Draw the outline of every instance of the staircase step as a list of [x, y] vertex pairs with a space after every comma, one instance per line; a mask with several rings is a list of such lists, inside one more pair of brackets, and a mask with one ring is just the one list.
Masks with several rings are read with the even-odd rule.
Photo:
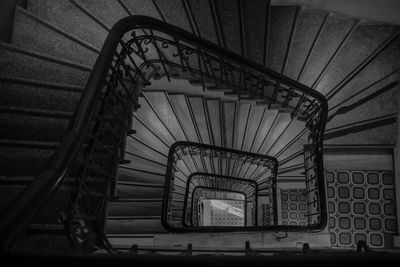
[[212, 144], [210, 129], [209, 124], [208, 126], [209, 115], [207, 112], [205, 108], [205, 102], [203, 97], [193, 96], [187, 96], [187, 97], [191, 112], [193, 116], [194, 123], [198, 131], [199, 138], [201, 141], [201, 143], [210, 144]]
[[123, 218], [109, 219], [107, 221], [107, 229], [106, 227], [107, 234], [141, 234], [150, 233], [154, 234], [159, 233], [165, 233], [166, 231], [161, 224], [161, 221], [159, 217], [155, 218], [150, 218], [143, 217], [139, 218], [131, 218], [121, 219]]
[[143, 15], [153, 17], [157, 19], [161, 19], [160, 13], [157, 10], [157, 9], [152, 0], [138, 0], [136, 1], [124, 0], [119, 1], [124, 4], [129, 10], [133, 15]]
[[153, 149], [161, 155], [153, 156], [156, 157], [160, 160], [165, 160], [163, 156], [168, 154], [168, 150], [169, 148], [167, 144], [163, 142], [163, 140], [159, 137], [156, 134], [152, 129], [153, 128], [151, 124], [149, 125], [145, 124], [142, 121], [138, 120], [136, 116], [134, 116], [133, 119], [133, 127], [136, 128], [136, 134], [132, 138], [137, 140], [137, 141], [147, 145], [150, 149]]
[[[363, 64], [368, 57], [376, 52], [385, 42], [396, 34], [399, 30], [397, 26], [367, 25], [359, 25], [352, 34], [337, 57], [336, 57], [327, 73], [315, 87], [315, 89], [325, 94], [333, 92], [345, 82], [354, 70]], [[350, 57], [353, 60], [349, 60]]]
[[60, 141], [65, 134], [69, 120], [72, 117], [72, 113], [45, 111], [47, 110], [24, 109], [18, 108], [0, 107], [0, 123], [5, 131], [2, 131], [0, 135], [0, 139], [6, 139], [46, 141], [54, 142], [56, 141]]
[[160, 151], [156, 150], [152, 147], [148, 145], [150, 143], [147, 143], [143, 142], [135, 136], [131, 138], [129, 137], [126, 142], [126, 153], [130, 154], [133, 153], [136, 155], [140, 155], [150, 160], [156, 161], [162, 163], [166, 165], [167, 160], [167, 156], [163, 154], [160, 153]]
[[304, 130], [306, 130], [305, 123], [301, 121], [294, 119], [295, 120], [291, 120], [285, 129], [280, 136], [275, 139], [275, 141], [268, 152], [268, 155], [274, 156], [278, 153], [292, 140], [299, 134]]
[[241, 34], [240, 27], [241, 29], [240, 21], [239, 6], [238, 1], [233, 1], [215, 0], [215, 5], [219, 19], [221, 24], [219, 25], [221, 28], [220, 30], [225, 41], [225, 44], [223, 44], [226, 48], [237, 53], [238, 54], [242, 54], [242, 48], [241, 44], [243, 36]]
[[154, 1], [158, 7], [168, 23], [172, 24], [179, 28], [183, 29], [190, 32], [192, 31], [190, 25], [188, 18], [185, 15], [185, 10], [183, 5], [183, 1], [177, 0], [164, 1], [162, 0], [156, 0]]
[[32, 79], [34, 80], [40, 77], [42, 81], [47, 82], [60, 83], [78, 86], [85, 86], [90, 71], [91, 71], [90, 67], [63, 60], [29, 50], [24, 49], [0, 42], [0, 77], [8, 78], [11, 77], [15, 78]]
[[77, 105], [83, 88], [60, 84], [41, 82], [43, 81], [15, 78], [0, 78], [0, 105], [2, 106], [21, 107], [29, 109], [37, 109], [54, 110], [66, 112], [73, 112]]
[[144, 183], [133, 182], [119, 181], [118, 184], [117, 188], [118, 190], [117, 194], [119, 198], [124, 199], [129, 198], [127, 199], [140, 198], [162, 198], [164, 189], [164, 184], [160, 184]]
[[20, 47], [49, 55], [57, 58], [69, 60], [81, 64], [92, 66], [97, 58], [99, 50], [86, 42], [76, 38], [63, 30], [56, 27], [50, 23], [43, 20], [26, 10], [18, 7], [16, 10], [15, 18], [12, 41], [13, 44]]
[[121, 167], [120, 165], [119, 172], [119, 181], [137, 182], [150, 183], [162, 183], [163, 185], [165, 178], [165, 172], [163, 173], [157, 173], [153, 171], [147, 171], [133, 168], [125, 167]]
[[6, 186], [2, 184], [0, 187], [0, 211], [2, 211], [8, 204], [12, 203], [15, 198], [23, 192], [24, 188], [25, 190], [26, 185], [8, 185]]
[[25, 186], [30, 184], [35, 178], [36, 177], [26, 176], [0, 176], [0, 185], [18, 185]]
[[40, 254], [69, 254], [73, 253], [72, 249], [71, 249], [66, 235], [42, 234], [28, 234], [17, 240], [12, 249], [13, 252], [24, 253], [30, 253], [34, 252]]
[[188, 4], [190, 7], [193, 14], [193, 17], [196, 22], [201, 37], [218, 44], [218, 38], [215, 26], [213, 22], [213, 17], [210, 2], [208, 1], [188, 0]]
[[108, 217], [129, 216], [160, 216], [161, 212], [162, 199], [140, 199], [122, 200], [110, 202], [108, 208]]
[[397, 113], [398, 111], [397, 91], [399, 90], [399, 84], [388, 91], [372, 99], [349, 111], [344, 114], [339, 114], [335, 116], [332, 120], [328, 122], [326, 128], [327, 130], [345, 125], [355, 124], [362, 121], [375, 118]]
[[325, 132], [324, 141], [325, 144], [339, 144], [343, 145], [352, 144], [352, 145], [359, 144], [367, 145], [370, 144], [377, 145], [381, 145], [394, 144], [396, 139], [396, 123], [397, 113], [395, 114], [391, 114], [377, 118], [361, 121], [347, 125], [343, 125], [339, 127], [330, 129], [330, 130]]
[[[339, 108], [342, 104], [347, 106], [360, 100], [369, 95], [382, 89], [394, 81], [398, 81], [398, 76], [400, 61], [399, 62], [400, 54], [400, 49], [397, 48], [400, 46], [400, 38], [398, 37], [386, 47], [385, 47], [382, 52], [375, 57], [368, 65], [346, 84], [340, 87], [340, 91], [329, 99], [330, 113], [334, 112], [333, 107]], [[380, 102], [384, 105], [393, 105], [394, 98], [392, 101]], [[390, 90], [394, 91], [397, 89], [392, 89]], [[373, 102], [377, 101], [374, 98]], [[400, 31], [400, 26], [398, 30]]]
[[342, 46], [342, 42], [346, 43], [348, 38], [351, 34], [356, 22], [354, 19], [345, 18], [332, 15], [328, 17], [326, 24], [323, 29], [319, 38], [319, 39], [314, 48], [314, 51], [310, 58], [308, 67], [305, 69], [304, 74], [299, 81], [308, 86], [312, 86], [318, 78], [321, 73], [323, 72], [325, 67], [329, 65], [334, 56], [336, 51]]
[[250, 108], [250, 113], [247, 114], [248, 118], [247, 128], [245, 129], [246, 133], [244, 137], [243, 138], [242, 146], [244, 151], [254, 151], [254, 144], [256, 140], [255, 139], [259, 130], [261, 126], [262, 120], [268, 115], [268, 111], [265, 106], [260, 106], [252, 105]]
[[281, 135], [288, 125], [290, 123], [291, 119], [290, 115], [286, 113], [278, 113], [278, 115], [275, 120], [268, 133], [265, 137], [265, 139], [260, 148], [258, 152], [258, 153], [262, 154], [266, 154], [274, 143], [277, 138]]
[[294, 20], [295, 20], [298, 7], [294, 6], [271, 6], [271, 15], [270, 38], [270, 45], [268, 53], [267, 67], [269, 67], [276, 71], [281, 72], [285, 62], [287, 55], [288, 47], [291, 41], [290, 38]]
[[[154, 107], [152, 107], [145, 96], [149, 93], [145, 92], [143, 97], [141, 97], [139, 101], [141, 105], [140, 109], [137, 110], [134, 115], [143, 123], [139, 123], [150, 127], [151, 131], [155, 133], [158, 137], [166, 143], [170, 145], [177, 141], [175, 139], [169, 130], [165, 125], [164, 120], [163, 122], [154, 110]], [[133, 128], [137, 127], [133, 124]], [[139, 124], [138, 127], [142, 127]]]
[[172, 106], [167, 93], [158, 91], [154, 91], [150, 92], [147, 91], [145, 95], [149, 102], [154, 108], [155, 111], [168, 128], [172, 133], [176, 140], [187, 140], [185, 133], [182, 128], [182, 122], [180, 122], [176, 116], [176, 111], [173, 106]]
[[320, 35], [318, 35], [319, 31], [324, 29], [326, 22], [327, 16], [330, 16], [326, 12], [313, 9], [306, 8], [302, 8], [299, 13], [296, 28], [293, 37], [293, 44], [289, 52], [287, 60], [288, 63], [286, 67], [285, 74], [289, 77], [296, 80], [301, 77], [301, 72], [305, 63], [309, 56], [311, 56], [314, 51], [313, 47], [319, 40]]
[[[71, 194], [71, 190], [62, 187], [47, 203], [43, 208], [41, 212], [38, 214], [36, 219], [34, 220], [35, 224], [48, 224], [57, 225], [59, 221], [59, 216], [61, 211], [66, 212], [70, 200]], [[0, 186], [1, 197], [0, 206], [0, 210], [4, 209], [9, 204], [13, 202], [13, 200], [21, 194], [25, 189], [27, 185], [22, 185], [9, 184]]]
[[244, 39], [245, 44], [246, 48], [246, 56], [251, 60], [260, 64], [264, 64], [268, 39], [269, 34], [270, 34], [267, 23], [269, 14], [268, 10], [270, 9], [270, 1], [262, 1], [257, 0], [253, 1], [243, 1], [244, 29], [245, 34]]
[[129, 15], [129, 14], [120, 3], [120, 1], [98, 0], [76, 0], [74, 1], [83, 7], [88, 11], [94, 16], [106, 25], [111, 28], [116, 22], [125, 17]]
[[123, 165], [130, 168], [132, 168], [150, 172], [163, 173], [167, 172], [166, 171], [166, 165], [158, 163], [158, 162], [150, 160], [146, 158], [139, 156], [135, 154], [126, 154], [126, 159], [132, 160], [130, 164]]
[[65, 235], [65, 229], [63, 225], [59, 224], [31, 224], [27, 230], [27, 233], [31, 235], [34, 234], [48, 234], [61, 235]]
[[304, 164], [305, 159], [304, 157], [304, 153], [299, 153], [301, 154], [294, 154], [293, 157], [288, 158], [283, 162], [279, 164], [279, 168], [285, 169], [286, 168], [300, 164]]
[[58, 0], [37, 0], [37, 1], [28, 1], [28, 10], [44, 20], [48, 21], [55, 26], [62, 29], [66, 32], [92, 45], [98, 49], [100, 49], [107, 35], [108, 30], [104, 28], [70, 1]]
[[49, 142], [34, 142], [30, 141], [0, 140], [0, 175], [9, 176], [36, 176], [42, 173], [48, 162], [48, 161], [55, 151], [58, 144]]
[[198, 131], [197, 129], [194, 121], [191, 114], [192, 111], [187, 98], [186, 95], [182, 94], [168, 94], [170, 100], [173, 107], [176, 112], [176, 115], [179, 121], [180, 121], [184, 132], [187, 137], [188, 141], [197, 142], [199, 142]]

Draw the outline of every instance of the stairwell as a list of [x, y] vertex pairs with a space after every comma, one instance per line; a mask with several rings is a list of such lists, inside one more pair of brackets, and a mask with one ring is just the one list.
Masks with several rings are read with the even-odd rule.
[[[399, 98], [400, 28], [396, 25], [358, 19], [300, 6], [271, 5], [270, 1], [184, 0], [161, 1], [157, 0], [29, 0], [26, 8], [16, 7], [11, 43], [0, 43], [0, 123], [2, 130], [0, 134], [0, 210], [13, 200], [29, 184], [44, 171], [49, 160], [62, 140], [106, 36], [116, 21], [130, 15], [147, 15], [175, 25], [287, 76], [324, 94], [328, 101], [330, 119], [326, 127], [324, 145], [336, 152], [349, 146], [374, 147], [396, 147]], [[168, 234], [161, 224], [161, 210], [169, 147], [177, 141], [189, 141], [272, 156], [279, 160], [278, 177], [279, 198], [291, 193], [305, 177], [303, 146], [307, 139], [304, 122], [281, 110], [271, 108], [250, 96], [239, 97], [225, 88], [215, 87], [211, 84], [204, 89], [199, 81], [180, 76], [168, 83], [166, 76], [145, 87], [139, 99], [140, 108], [134, 113], [132, 120], [134, 132], [127, 136], [125, 162], [119, 166], [115, 196], [109, 201], [106, 233], [112, 244], [119, 249], [128, 251], [132, 244], [163, 247], [174, 246], [186, 247], [190, 243], [199, 247], [224, 248], [242, 247], [245, 241], [251, 241], [252, 247], [265, 248], [271, 247], [292, 248], [307, 243], [314, 247], [355, 247], [355, 235], [349, 245], [332, 241], [332, 222], [320, 233], [289, 233], [281, 240], [276, 233]], [[44, 252], [69, 251], [63, 228], [59, 223], [59, 211], [68, 204], [72, 186], [67, 182], [31, 226], [22, 240], [16, 246], [17, 250], [28, 251], [37, 246]], [[380, 214], [382, 221], [395, 221], [395, 227], [383, 226], [369, 235], [366, 241], [373, 248], [393, 248], [393, 236], [398, 235], [394, 191], [395, 187], [393, 182], [384, 187], [394, 194], [388, 198], [378, 198], [394, 207]], [[380, 243], [371, 239], [374, 232], [382, 236]], [[394, 175], [392, 169], [385, 172]]]

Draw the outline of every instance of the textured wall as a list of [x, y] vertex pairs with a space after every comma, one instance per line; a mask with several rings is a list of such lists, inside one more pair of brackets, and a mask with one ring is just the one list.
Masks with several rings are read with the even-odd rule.
[[272, 0], [272, 4], [278, 5], [281, 4], [296, 4], [300, 5], [311, 6], [318, 9], [325, 10], [355, 17], [372, 19], [372, 20], [397, 24], [400, 24], [400, 16], [397, 15], [400, 13], [400, 1], [396, 0]]

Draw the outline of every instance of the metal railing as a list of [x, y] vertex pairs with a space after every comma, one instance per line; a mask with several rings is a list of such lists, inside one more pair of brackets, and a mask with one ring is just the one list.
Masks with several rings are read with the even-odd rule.
[[82, 97], [71, 121], [65, 136], [44, 172], [12, 203], [0, 213], [0, 250], [7, 250], [23, 231], [33, 222], [45, 205], [59, 190], [66, 177], [74, 180], [76, 185], [74, 196], [66, 213], [65, 223], [73, 244], [80, 250], [88, 251], [93, 243], [103, 242], [102, 238], [106, 204], [110, 194], [110, 189], [114, 184], [117, 166], [123, 159], [126, 134], [131, 132], [131, 115], [138, 107], [139, 96], [145, 86], [150, 84], [150, 80], [165, 77], [169, 80], [174, 77], [200, 81], [204, 88], [211, 83], [218, 88], [229, 88], [232, 94], [237, 95], [239, 100], [246, 98], [256, 99], [270, 108], [278, 109], [306, 122], [308, 127], [311, 160], [309, 166], [315, 172], [321, 206], [319, 220], [310, 228], [319, 229], [326, 224], [326, 215], [322, 155], [322, 138], [325, 128], [327, 112], [327, 102], [323, 95], [287, 77], [174, 26], [152, 18], [143, 16], [129, 16], [116, 23], [109, 33], [89, 78]]

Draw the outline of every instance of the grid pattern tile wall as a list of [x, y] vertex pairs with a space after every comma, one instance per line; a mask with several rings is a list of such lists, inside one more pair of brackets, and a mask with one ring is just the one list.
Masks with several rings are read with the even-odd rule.
[[306, 189], [287, 189], [280, 191], [281, 195], [281, 207], [282, 225], [299, 225], [304, 226], [307, 224], [307, 220], [306, 216], [307, 208]]
[[330, 233], [332, 246], [337, 247], [355, 247], [359, 240], [365, 240], [370, 247], [375, 248], [388, 248], [392, 247], [392, 236], [397, 234], [397, 221], [396, 217], [394, 177], [392, 172], [384, 171], [326, 171], [329, 220]]
[[[244, 206], [244, 201], [240, 200], [237, 201], [233, 200], [214, 200], [219, 202], [224, 205], [211, 205], [211, 226], [244, 226], [244, 218], [243, 214]], [[237, 212], [232, 212], [231, 209], [242, 211], [242, 214], [238, 214]]]

